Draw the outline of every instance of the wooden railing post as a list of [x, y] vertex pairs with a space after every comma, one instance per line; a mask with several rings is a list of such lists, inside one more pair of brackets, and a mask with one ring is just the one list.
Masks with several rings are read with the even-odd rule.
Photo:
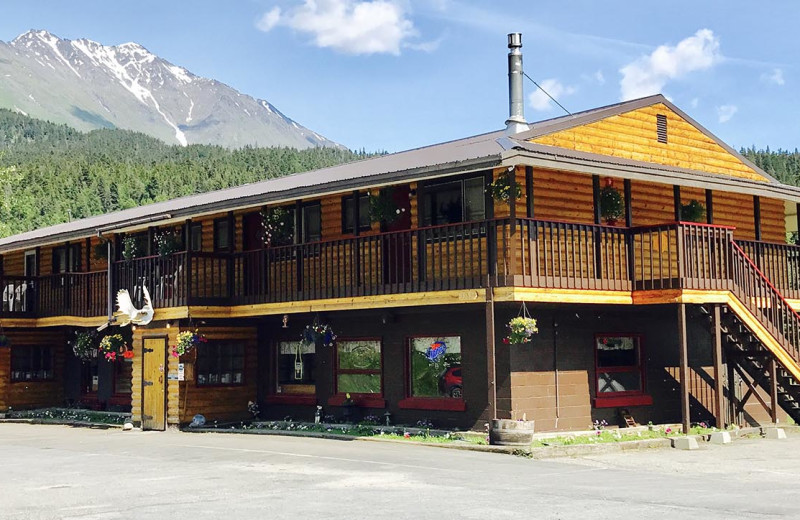
[[679, 287], [682, 288], [685, 286], [685, 282], [684, 278], [686, 273], [685, 267], [686, 253], [685, 246], [684, 227], [679, 224], [675, 225], [676, 235], [677, 253], [678, 281]]

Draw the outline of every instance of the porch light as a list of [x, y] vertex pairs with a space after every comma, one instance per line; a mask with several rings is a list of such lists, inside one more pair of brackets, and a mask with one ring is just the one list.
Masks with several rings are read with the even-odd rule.
[[289, 318], [288, 314], [284, 314], [282, 318], [282, 327], [283, 329], [287, 329], [288, 327], [288, 322]]

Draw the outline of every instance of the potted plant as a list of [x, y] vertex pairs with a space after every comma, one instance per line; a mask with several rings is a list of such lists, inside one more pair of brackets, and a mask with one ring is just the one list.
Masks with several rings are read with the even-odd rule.
[[189, 353], [201, 343], [207, 343], [207, 338], [196, 330], [194, 331], [183, 331], [178, 334], [178, 343], [172, 347], [172, 355], [175, 357], [179, 357], [185, 354]]
[[126, 236], [122, 238], [122, 256], [124, 260], [129, 261], [142, 256], [144, 253], [141, 246], [139, 238], [135, 236]]
[[261, 210], [262, 240], [263, 244], [267, 247], [289, 245], [293, 243], [294, 239], [294, 230], [293, 213], [285, 208], [278, 207]]
[[328, 347], [332, 346], [337, 337], [328, 324], [323, 324], [319, 322], [318, 318], [315, 318], [312, 324], [306, 326], [301, 335], [301, 340], [307, 343], [315, 343], [319, 341], [325, 346]]
[[521, 198], [522, 194], [522, 189], [513, 176], [513, 170], [501, 174], [491, 183], [487, 187], [486, 191], [494, 200], [508, 204], [512, 198], [517, 199]]
[[95, 343], [95, 337], [91, 332], [87, 332], [77, 332], [72, 342], [72, 350], [76, 357], [82, 361], [89, 361], [97, 357], [98, 353], [98, 348]]
[[608, 225], [616, 225], [617, 221], [624, 215], [624, 200], [622, 194], [609, 182], [600, 192], [599, 196], [600, 216], [605, 220]]
[[525, 316], [517, 316], [508, 322], [507, 327], [509, 330], [509, 334], [502, 340], [506, 344], [522, 344], [531, 342], [532, 336], [538, 332], [537, 321], [531, 317]]
[[705, 207], [698, 200], [692, 200], [685, 204], [681, 205], [681, 221], [700, 223], [704, 221], [706, 213]]
[[369, 212], [371, 222], [389, 224], [395, 221], [405, 210], [398, 207], [394, 200], [394, 189], [390, 187], [379, 190], [378, 195], [374, 195], [369, 191]]
[[169, 256], [179, 251], [181, 247], [180, 241], [177, 233], [171, 229], [158, 232], [155, 235], [157, 253], [163, 257]]
[[112, 334], [103, 337], [98, 347], [99, 353], [103, 354], [104, 358], [108, 361], [116, 361], [117, 357], [123, 357], [126, 351], [128, 350], [123, 337], [121, 334]]

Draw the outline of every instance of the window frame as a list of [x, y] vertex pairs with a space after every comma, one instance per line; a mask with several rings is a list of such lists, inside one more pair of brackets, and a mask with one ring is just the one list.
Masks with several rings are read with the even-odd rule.
[[[322, 205], [320, 200], [316, 201], [309, 202], [301, 204], [300, 213], [301, 235], [300, 239], [302, 244], [321, 242], [323, 238], [322, 219]], [[319, 222], [319, 237], [315, 240], [309, 240], [308, 225], [309, 220], [306, 211], [311, 208], [315, 208], [319, 214], [318, 224]]]
[[[80, 243], [74, 243], [52, 247], [52, 257], [51, 268], [52, 274], [62, 274], [82, 272], [82, 248]], [[56, 258], [63, 253], [65, 264], [65, 270], [59, 270], [60, 261], [57, 263]]]
[[[595, 396], [594, 400], [595, 408], [648, 405], [652, 404], [652, 397], [647, 393], [646, 360], [644, 342], [644, 335], [639, 333], [596, 333], [593, 340], [594, 368], [594, 385], [593, 392]], [[634, 338], [637, 349], [637, 365], [628, 367], [624, 366], [600, 367], [598, 343], [602, 338], [624, 338]], [[635, 390], [611, 392], [599, 392], [600, 373], [639, 373], [640, 390]]]
[[[196, 388], [233, 387], [237, 387], [246, 386], [247, 382], [246, 372], [247, 364], [247, 346], [246, 342], [242, 342], [214, 339], [216, 340], [209, 340], [204, 344], [197, 347], [197, 358], [194, 364], [194, 380]], [[237, 382], [224, 383], [220, 381], [214, 382], [200, 382], [200, 377], [201, 373], [200, 366], [200, 361], [204, 351], [207, 355], [211, 355], [206, 351], [212, 346], [216, 348], [224, 346], [240, 346], [242, 349], [241, 359], [242, 357], [241, 381]], [[209, 368], [208, 374], [214, 373], [218, 376], [222, 375], [222, 371], [218, 365], [213, 373]], [[221, 358], [219, 354], [214, 361], [218, 363]], [[236, 372], [232, 365], [231, 370], [231, 374]], [[221, 376], [217, 378], [221, 381]]]
[[[380, 393], [363, 393], [349, 392], [352, 400], [356, 405], [372, 408], [383, 408], [387, 405], [384, 398], [385, 392], [385, 351], [383, 337], [351, 337], [339, 337], [334, 343], [333, 354], [333, 382], [334, 394], [329, 400], [328, 404], [335, 405], [342, 405], [346, 399], [347, 392], [339, 392], [338, 376], [341, 374], [380, 374]], [[378, 342], [380, 346], [380, 359], [381, 365], [380, 370], [339, 369], [339, 344], [345, 342]]]
[[[50, 345], [11, 345], [9, 369], [9, 379], [11, 383], [46, 382], [51, 382], [56, 380], [54, 367], [55, 363], [54, 354], [54, 348]], [[41, 365], [38, 370], [33, 370], [34, 352], [40, 351], [39, 360], [40, 362], [46, 358], [41, 352], [46, 352], [49, 359], [49, 368], [41, 368]], [[24, 352], [31, 369], [25, 371], [19, 370], [18, 365], [15, 370], [15, 360], [19, 363], [19, 353], [15, 357], [15, 353]], [[44, 371], [49, 371], [49, 377], [42, 377], [20, 378], [17, 374], [21, 372], [28, 373], [41, 372]]]
[[[186, 249], [190, 252], [202, 252], [203, 246], [203, 222], [191, 222], [189, 228], [189, 243]], [[195, 238], [198, 238], [198, 242], [199, 243], [195, 244]], [[195, 236], [195, 232], [197, 232], [197, 236]], [[195, 249], [195, 245], [199, 246]]]
[[[346, 206], [348, 202], [352, 203], [355, 199], [354, 194], [341, 197], [342, 229], [342, 235], [351, 235], [355, 234], [355, 222], [349, 224], [347, 220], [347, 210]], [[359, 207], [359, 218], [363, 219], [366, 214], [366, 223], [359, 222], [358, 231], [370, 231], [372, 228], [369, 216], [369, 205], [370, 195], [366, 192], [359, 192], [358, 200], [359, 206], [362, 200], [366, 200], [366, 207], [367, 211], [363, 212], [363, 208]]]
[[[463, 394], [464, 354], [465, 350], [463, 334], [454, 332], [442, 334], [419, 334], [406, 336], [405, 340], [404, 371], [404, 398], [397, 405], [402, 409], [455, 411], [460, 412], [466, 411], [466, 401]], [[432, 338], [430, 337], [442, 338], [459, 337], [461, 346], [462, 398], [444, 397], [439, 397], [412, 396], [412, 365], [411, 361], [412, 347], [412, 341], [417, 338]]]
[[[451, 225], [465, 224], [484, 221], [490, 219], [491, 207], [486, 193], [487, 181], [487, 172], [482, 171], [453, 177], [445, 177], [427, 182], [420, 186], [418, 215], [419, 221], [417, 225], [421, 228], [435, 227]], [[461, 209], [461, 220], [456, 222], [437, 222], [431, 198], [436, 192], [438, 187], [456, 183], [460, 183]], [[467, 220], [467, 207], [466, 186], [469, 181], [477, 180], [481, 180], [483, 200], [483, 219]], [[430, 221], [426, 220], [429, 215]]]
[[[229, 216], [213, 219], [213, 248], [214, 252], [230, 252], [233, 250], [231, 240], [231, 224]], [[219, 245], [220, 234], [219, 229], [223, 223], [225, 226], [225, 238], [228, 243], [227, 245], [223, 247]]]

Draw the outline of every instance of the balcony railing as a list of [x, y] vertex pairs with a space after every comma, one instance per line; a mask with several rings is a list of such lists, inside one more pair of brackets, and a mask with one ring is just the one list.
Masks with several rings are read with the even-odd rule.
[[[730, 290], [733, 277], [731, 252], [732, 228], [685, 223], [629, 228], [527, 219], [508, 218], [432, 227], [233, 253], [179, 253], [114, 262], [111, 271], [114, 292], [126, 288], [139, 305], [146, 286], [156, 308], [196, 305], [240, 305], [477, 288], [491, 285], [562, 289], [622, 291], [672, 289]], [[32, 317], [63, 316], [102, 316], [107, 314], [108, 271], [85, 273], [69, 273], [37, 277], [1, 276], [2, 316]], [[800, 247], [759, 242], [738, 242], [743, 250], [773, 284], [789, 298], [800, 298]]]

